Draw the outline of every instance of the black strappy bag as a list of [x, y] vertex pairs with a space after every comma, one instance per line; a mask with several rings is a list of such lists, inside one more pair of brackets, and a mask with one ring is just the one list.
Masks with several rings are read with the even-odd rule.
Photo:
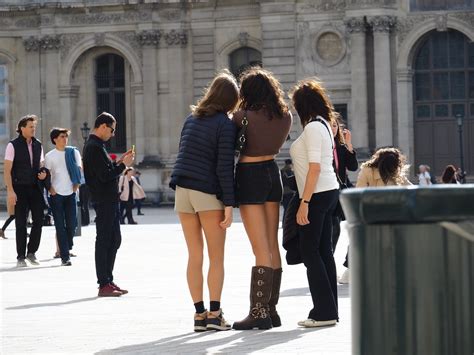
[[242, 126], [239, 131], [237, 135], [237, 137], [235, 145], [235, 156], [238, 157], [244, 148], [245, 147], [247, 138], [246, 137], [246, 133], [248, 125], [247, 113], [245, 110], [244, 116], [242, 120]]

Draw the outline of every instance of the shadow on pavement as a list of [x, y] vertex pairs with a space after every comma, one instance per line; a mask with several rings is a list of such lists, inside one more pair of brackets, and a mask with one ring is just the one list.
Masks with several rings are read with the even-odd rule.
[[256, 352], [272, 346], [291, 341], [308, 333], [326, 329], [324, 328], [301, 328], [288, 331], [261, 331], [257, 330], [247, 331], [229, 331], [217, 334], [216, 332], [194, 333], [190, 333], [161, 339], [153, 342], [103, 350], [95, 354], [163, 354], [167, 353], [184, 354], [229, 353], [237, 353], [242, 354], [252, 352]]
[[[305, 287], [301, 288], [296, 288], [283, 290], [280, 294], [280, 297], [310, 296], [310, 292], [308, 287]], [[349, 298], [349, 284], [338, 284], [338, 298]]]
[[62, 266], [60, 265], [53, 265], [49, 266], [35, 266], [19, 267], [13, 266], [15, 267], [7, 268], [0, 268], [0, 273], [5, 272], [14, 272], [25, 271], [38, 270], [50, 268], [57, 268]]
[[7, 310], [16, 310], [27, 309], [45, 307], [50, 307], [61, 306], [65, 305], [78, 303], [91, 301], [95, 300], [99, 297], [95, 296], [97, 297], [92, 297], [61, 302], [44, 303], [34, 304], [30, 304], [24, 305], [5, 308]]

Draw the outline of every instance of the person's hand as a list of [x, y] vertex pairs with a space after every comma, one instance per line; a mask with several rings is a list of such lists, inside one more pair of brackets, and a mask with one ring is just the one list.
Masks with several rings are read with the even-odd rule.
[[12, 206], [16, 205], [17, 200], [17, 196], [15, 192], [12, 190], [7, 192], [7, 196], [8, 204], [12, 205]]
[[74, 193], [78, 191], [80, 186], [81, 185], [77, 184], [73, 186], [73, 191]]
[[123, 163], [124, 162], [124, 158], [129, 155], [135, 153], [131, 150], [133, 149], [129, 149], [128, 151], [123, 154], [120, 158], [116, 160], [117, 164]]
[[223, 229], [225, 229], [231, 226], [233, 219], [233, 210], [232, 206], [226, 206], [224, 210], [224, 220], [220, 222], [220, 227]]
[[135, 158], [135, 155], [131, 150], [130, 153], [124, 155], [123, 160], [122, 162], [128, 167], [132, 166]]
[[308, 210], [309, 208], [308, 204], [301, 201], [299, 208], [297, 212], [296, 217], [297, 224], [303, 226], [309, 224], [310, 222], [308, 218]]
[[47, 174], [45, 171], [41, 171], [37, 176], [39, 180], [44, 180], [46, 178]]
[[57, 194], [54, 188], [52, 186], [49, 191], [49, 192], [51, 196], [55, 196]]
[[349, 130], [345, 128], [344, 130], [343, 128], [343, 133], [344, 139], [347, 144], [351, 144], [351, 135], [352, 137], [350, 130]]

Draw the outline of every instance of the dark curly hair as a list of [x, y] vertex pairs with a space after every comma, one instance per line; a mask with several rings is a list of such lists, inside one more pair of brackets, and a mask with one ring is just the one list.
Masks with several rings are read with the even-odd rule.
[[270, 71], [268, 71], [259, 67], [252, 67], [242, 73], [239, 79], [241, 84], [240, 93], [241, 102], [239, 108], [243, 110], [256, 110], [265, 109], [266, 112], [270, 119], [274, 117], [282, 118], [289, 110], [287, 105], [284, 100], [284, 93], [279, 82]]
[[402, 183], [409, 167], [406, 163], [406, 159], [399, 149], [391, 147], [387, 147], [378, 149], [369, 160], [363, 163], [361, 167], [377, 168], [385, 185], [390, 181], [394, 181], [397, 185]]
[[452, 165], [447, 165], [442, 175], [441, 179], [443, 183], [447, 184], [452, 183], [456, 183], [456, 168]]
[[305, 79], [298, 82], [290, 91], [289, 96], [292, 100], [294, 107], [298, 113], [302, 126], [305, 127], [311, 119], [317, 116], [321, 116], [328, 122], [332, 123], [334, 119], [335, 113], [333, 106], [321, 82], [314, 78], [310, 79]]

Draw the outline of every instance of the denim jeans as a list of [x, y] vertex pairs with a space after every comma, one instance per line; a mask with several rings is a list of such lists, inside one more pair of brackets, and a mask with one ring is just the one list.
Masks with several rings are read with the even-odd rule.
[[65, 196], [57, 194], [50, 196], [50, 205], [52, 210], [59, 246], [61, 259], [66, 262], [69, 258], [69, 252], [73, 246], [73, 239], [77, 226], [76, 192], [71, 194], [72, 195]]

